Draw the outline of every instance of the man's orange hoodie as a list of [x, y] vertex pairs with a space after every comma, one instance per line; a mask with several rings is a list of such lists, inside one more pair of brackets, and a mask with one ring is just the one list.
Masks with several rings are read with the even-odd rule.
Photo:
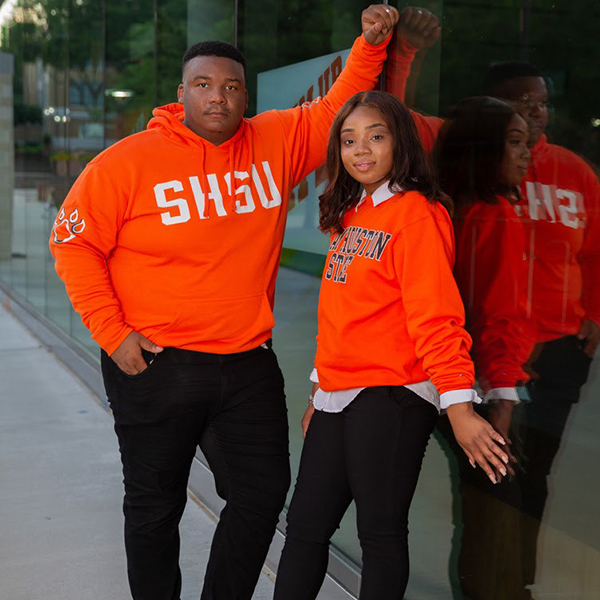
[[521, 185], [521, 201], [515, 206], [525, 226], [527, 252], [534, 257], [532, 275], [532, 306], [537, 325], [537, 341], [542, 342], [577, 333], [585, 317], [600, 325], [600, 184], [593, 170], [579, 157], [565, 148], [548, 143], [545, 134], [531, 150], [531, 159], [528, 172]]
[[286, 220], [288, 196], [293, 187], [324, 161], [330, 124], [343, 102], [356, 92], [374, 88], [385, 59], [388, 40], [378, 46], [370, 46], [361, 35], [355, 43], [342, 73], [325, 97], [286, 111], [269, 111], [243, 121], [233, 138], [216, 147], [183, 125], [183, 106], [172, 104], [156, 109], [147, 130], [118, 142], [90, 162], [73, 187], [60, 210], [51, 235], [50, 248], [75, 309], [100, 346], [111, 355], [131, 331], [136, 330], [156, 344], [212, 353], [234, 353], [257, 347], [271, 336], [275, 282]]

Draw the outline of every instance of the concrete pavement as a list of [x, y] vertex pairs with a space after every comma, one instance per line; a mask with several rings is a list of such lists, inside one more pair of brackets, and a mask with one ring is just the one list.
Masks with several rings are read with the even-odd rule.
[[[0, 598], [8, 600], [126, 600], [130, 597], [127, 583], [122, 535], [123, 519], [121, 509], [122, 496], [121, 467], [111, 417], [87, 388], [4, 308], [0, 308]], [[181, 526], [183, 587], [182, 600], [198, 599], [214, 527], [214, 520], [193, 501], [189, 501]], [[263, 572], [254, 599], [265, 600], [272, 598], [273, 582]]]

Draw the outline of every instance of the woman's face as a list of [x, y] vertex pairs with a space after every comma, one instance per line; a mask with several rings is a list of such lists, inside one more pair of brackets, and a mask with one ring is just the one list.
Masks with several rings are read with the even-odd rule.
[[528, 127], [524, 119], [516, 113], [509, 123], [505, 134], [504, 155], [500, 165], [499, 182], [501, 185], [509, 187], [519, 186], [528, 169], [530, 154], [527, 144], [529, 134]]
[[351, 177], [362, 184], [369, 195], [388, 179], [393, 166], [393, 141], [391, 133], [385, 120], [378, 109], [370, 106], [359, 106], [351, 112], [342, 124], [340, 137], [341, 145], [341, 158], [344, 166]]

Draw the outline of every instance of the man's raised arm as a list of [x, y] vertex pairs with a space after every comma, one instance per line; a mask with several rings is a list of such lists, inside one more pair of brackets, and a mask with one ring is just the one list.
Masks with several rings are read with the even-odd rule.
[[399, 16], [397, 9], [386, 5], [373, 5], [363, 11], [361, 21], [363, 34], [355, 41], [345, 67], [327, 94], [323, 97], [294, 108], [276, 112], [282, 123], [292, 160], [294, 184], [298, 182], [324, 162], [326, 151], [329, 129], [336, 114], [346, 100], [356, 93], [374, 89], [380, 76], [387, 53], [386, 48]]

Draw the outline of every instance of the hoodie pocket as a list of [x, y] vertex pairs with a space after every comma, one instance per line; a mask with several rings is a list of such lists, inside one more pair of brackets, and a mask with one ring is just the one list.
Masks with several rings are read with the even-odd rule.
[[240, 346], [269, 331], [275, 326], [271, 307], [266, 294], [261, 294], [239, 298], [211, 299], [183, 304], [172, 322], [155, 334], [154, 342], [164, 346], [184, 347], [199, 342], [221, 342]]

